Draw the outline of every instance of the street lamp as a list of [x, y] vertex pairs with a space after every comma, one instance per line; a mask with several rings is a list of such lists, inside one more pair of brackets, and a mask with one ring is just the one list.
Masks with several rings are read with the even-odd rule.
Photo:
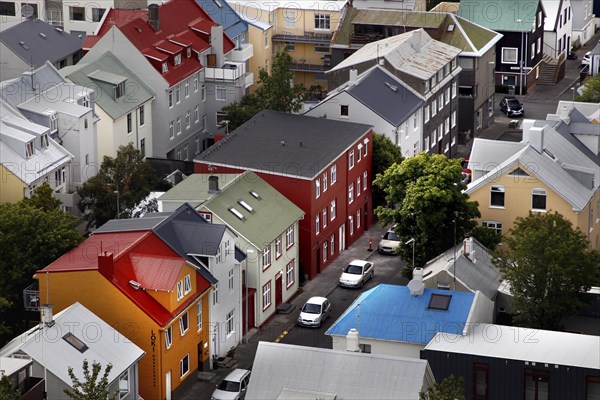
[[121, 218], [120, 217], [120, 208], [119, 191], [117, 187], [117, 190], [114, 190], [115, 195], [116, 193], [116, 197], [117, 215], [117, 219]]
[[405, 242], [405, 245], [408, 245], [412, 243], [412, 267], [414, 271], [415, 265], [415, 240], [416, 239], [412, 238]]
[[248, 306], [249, 299], [248, 296], [249, 291], [248, 288], [248, 259], [250, 255], [255, 253], [252, 249], [247, 249], [246, 252], [246, 259], [245, 284], [245, 333], [244, 337], [245, 339], [245, 343], [248, 343], [249, 324], [248, 323], [249, 316], [248, 311], [249, 311]]
[[523, 76], [523, 67], [524, 59], [523, 61], [524, 47], [524, 37], [522, 21], [521, 19], [517, 19], [516, 22], [521, 24], [521, 36], [520, 57], [520, 69], [519, 76], [520, 80], [519, 95], [522, 96]]
[[572, 95], [572, 101], [574, 104], [575, 94], [575, 87], [571, 87]]

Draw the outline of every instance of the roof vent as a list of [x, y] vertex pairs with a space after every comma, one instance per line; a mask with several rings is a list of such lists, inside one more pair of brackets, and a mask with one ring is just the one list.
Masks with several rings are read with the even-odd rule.
[[455, 25], [453, 24], [449, 24], [447, 28], [448, 33], [449, 32], [453, 32], [453, 31], [455, 27]]
[[64, 31], [60, 28], [56, 27], [55, 30], [60, 33], [61, 33]]
[[46, 38], [47, 37], [46, 34], [45, 34], [41, 32], [39, 34], [42, 38]]
[[141, 288], [141, 283], [138, 282], [134, 280], [130, 280], [129, 283], [129, 284], [133, 289], [137, 291], [138, 290]]
[[209, 176], [208, 181], [209, 185], [208, 192], [211, 193], [218, 193], [220, 192], [219, 187], [219, 180], [218, 176], [216, 176], [212, 175], [214, 176]]
[[261, 200], [261, 197], [258, 192], [257, 192], [253, 190], [252, 190], [248, 192], [250, 193], [249, 194], [251, 195], [255, 198], [259, 200]]
[[142, 32], [141, 28], [140, 28], [137, 26], [136, 25], [135, 30], [140, 33]]
[[385, 82], [385, 85], [390, 89], [395, 92], [397, 92], [398, 88], [398, 87], [387, 82]]
[[283, 140], [281, 140], [281, 146], [285, 146], [285, 141]]

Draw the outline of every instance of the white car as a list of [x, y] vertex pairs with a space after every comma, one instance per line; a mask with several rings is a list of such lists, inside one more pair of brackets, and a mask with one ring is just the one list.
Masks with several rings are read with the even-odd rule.
[[320, 327], [323, 321], [327, 319], [331, 310], [331, 304], [327, 298], [315, 296], [310, 298], [303, 306], [297, 320], [297, 324], [308, 327]]
[[591, 65], [591, 51], [589, 51], [583, 56], [582, 61], [582, 65]]
[[383, 235], [381, 240], [378, 245], [378, 252], [381, 254], [396, 254], [398, 248], [400, 244], [400, 240], [393, 228], [390, 229]]
[[244, 400], [250, 378], [250, 371], [243, 369], [235, 369], [223, 379], [211, 396], [211, 400]]
[[359, 287], [363, 287], [366, 281], [374, 277], [374, 267], [372, 263], [364, 260], [354, 260], [342, 269], [342, 273], [339, 279], [339, 285], [345, 287], [350, 287], [354, 288]]

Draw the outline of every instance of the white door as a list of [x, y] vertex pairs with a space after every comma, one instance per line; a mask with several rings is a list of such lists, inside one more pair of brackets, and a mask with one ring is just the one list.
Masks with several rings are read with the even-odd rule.
[[341, 225], [339, 229], [339, 253], [343, 252], [345, 248], [345, 225]]
[[219, 356], [220, 354], [220, 349], [219, 330], [219, 324], [215, 322], [214, 327], [213, 346], [213, 354]]
[[166, 394], [165, 396], [166, 400], [171, 400], [171, 371], [169, 371], [166, 373], [165, 380], [165, 386]]

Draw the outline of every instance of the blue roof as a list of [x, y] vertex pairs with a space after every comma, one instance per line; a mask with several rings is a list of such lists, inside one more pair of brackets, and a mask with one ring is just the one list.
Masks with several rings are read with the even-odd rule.
[[225, 0], [195, 0], [215, 22], [223, 26], [224, 31], [229, 38], [233, 39], [243, 32], [248, 30], [248, 25]]
[[[426, 344], [439, 332], [462, 334], [465, 325], [474, 300], [475, 294], [470, 292], [460, 292], [425, 288], [422, 296], [412, 296], [408, 287], [382, 284], [361, 294], [354, 302], [328, 330], [326, 335], [346, 336], [350, 329], [355, 328], [359, 330], [360, 337], [364, 338]], [[451, 295], [448, 310], [429, 309], [428, 307], [432, 294]]]

